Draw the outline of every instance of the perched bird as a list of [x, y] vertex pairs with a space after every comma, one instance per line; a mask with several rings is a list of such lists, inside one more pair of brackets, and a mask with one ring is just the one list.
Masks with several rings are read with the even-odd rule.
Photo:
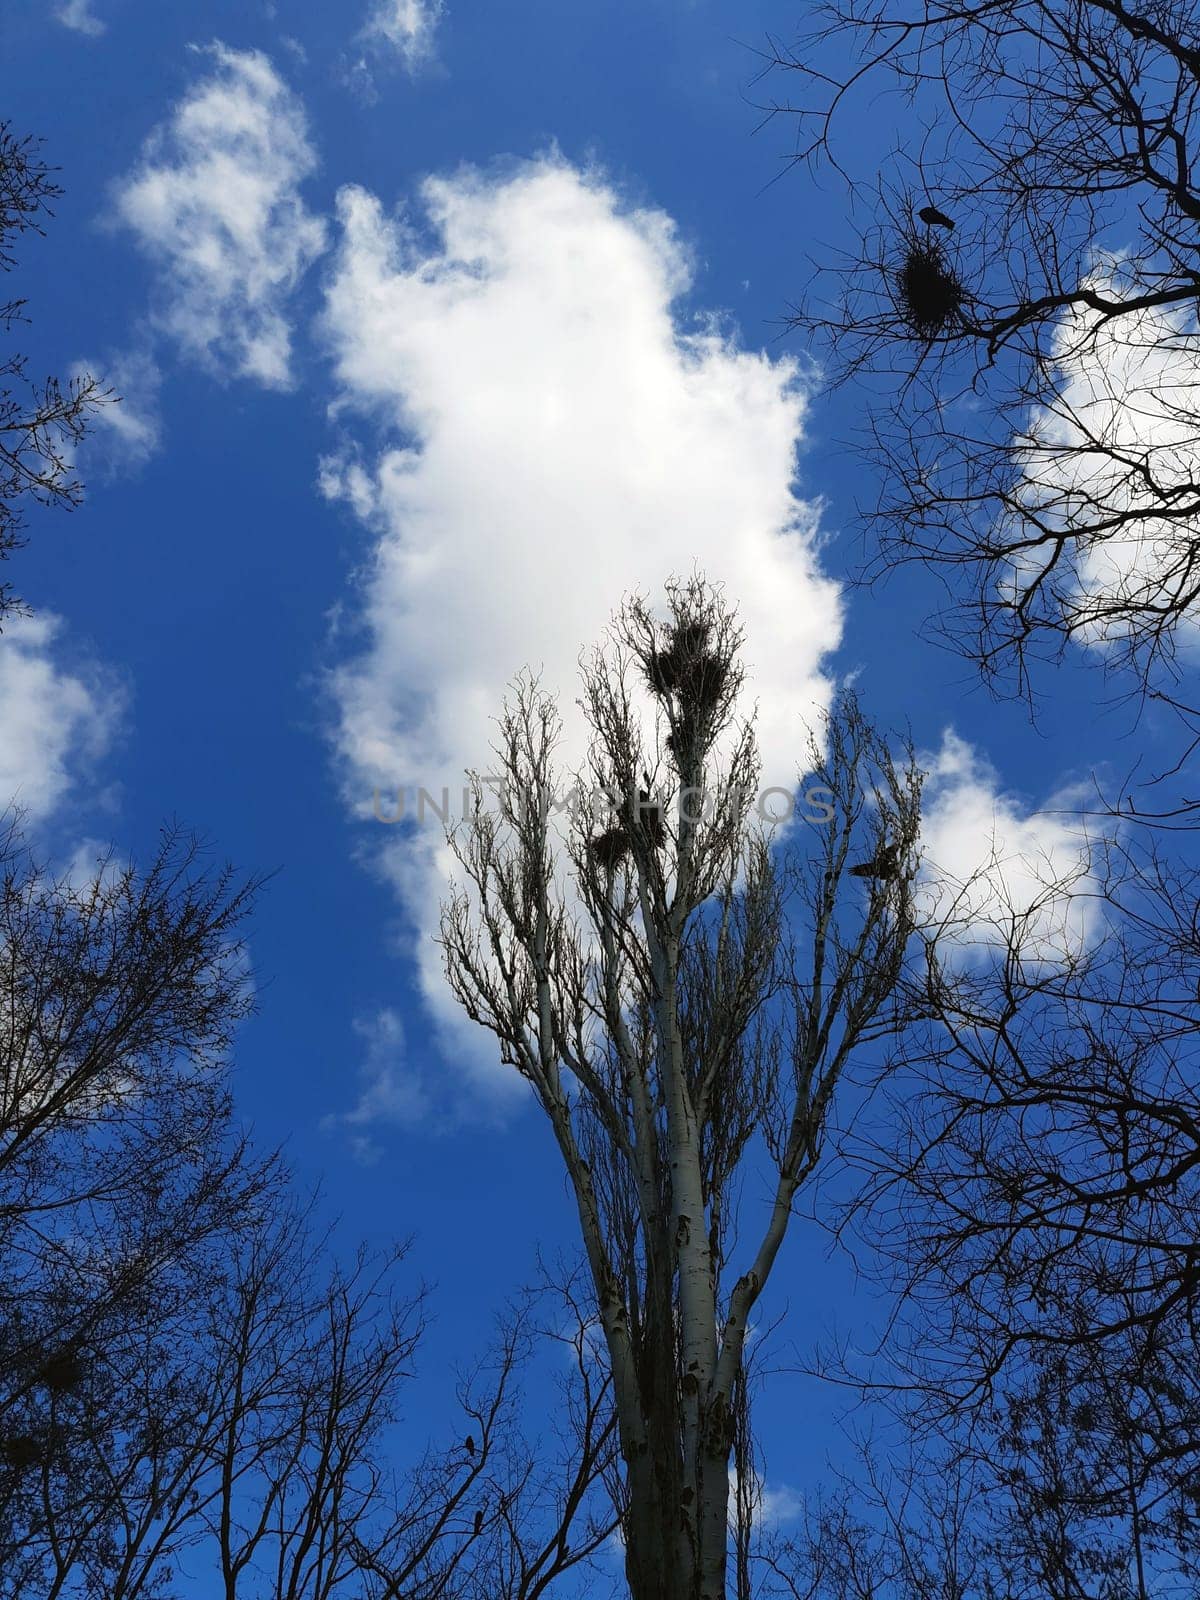
[[932, 204], [928, 204], [917, 213], [919, 220], [929, 226], [939, 226], [953, 231], [955, 225], [953, 221]]
[[643, 777], [647, 787], [637, 791], [637, 804], [635, 815], [645, 829], [652, 845], [656, 848], [661, 848], [665, 842], [663, 822], [663, 810], [661, 804], [653, 802], [649, 789], [651, 781], [648, 773], [643, 772]]
[[484, 1518], [484, 1511], [481, 1509], [477, 1509], [474, 1516], [473, 1536], [477, 1536], [481, 1534], [483, 1528]]
[[472, 1457], [476, 1454], [476, 1446], [472, 1435], [468, 1435], [464, 1442], [464, 1447], [468, 1455]]
[[890, 880], [898, 877], [899, 863], [899, 853], [897, 845], [893, 844], [881, 849], [874, 858], [850, 867], [849, 872], [851, 876], [882, 880]]

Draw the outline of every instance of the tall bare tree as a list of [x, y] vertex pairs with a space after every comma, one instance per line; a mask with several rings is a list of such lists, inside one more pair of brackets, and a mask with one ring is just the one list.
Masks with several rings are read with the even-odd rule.
[[1015, 1460], [1033, 1430], [1043, 1450], [1087, 1463], [1085, 1489], [1072, 1490], [1072, 1515], [1091, 1526], [1133, 1506], [1125, 1521], [1179, 1559], [1194, 1545], [1196, 1507], [1187, 1500], [1200, 1472], [1200, 1263], [1194, 1223], [1200, 1198], [1200, 1107], [1195, 1070], [1200, 951], [1195, 915], [1197, 875], [1170, 864], [1136, 832], [1093, 852], [1090, 877], [1074, 885], [1090, 916], [1073, 951], [1030, 953], [1016, 918], [1003, 945], [969, 962], [931, 939], [924, 971], [910, 970], [912, 1027], [890, 1054], [886, 1082], [841, 1149], [852, 1170], [851, 1201], [836, 1223], [866, 1270], [881, 1272], [899, 1297], [871, 1370], [856, 1361], [853, 1376], [892, 1392], [919, 1438], [998, 1439]]
[[[912, 922], [910, 887], [918, 825], [920, 779], [911, 758], [899, 766], [849, 697], [838, 705], [810, 762], [821, 821], [783, 852], [756, 818], [759, 765], [752, 726], [739, 720], [741, 630], [720, 595], [700, 579], [670, 586], [665, 626], [640, 599], [627, 603], [584, 672], [583, 705], [593, 736], [589, 767], [575, 790], [611, 795], [611, 815], [594, 823], [582, 806], [558, 828], [557, 711], [535, 682], [522, 679], [499, 724], [500, 793], [494, 810], [477, 776], [475, 817], [451, 835], [464, 880], [444, 910], [442, 933], [448, 978], [467, 1014], [495, 1034], [503, 1059], [525, 1077], [551, 1127], [574, 1197], [613, 1389], [625, 1481], [626, 1579], [635, 1600], [725, 1600], [729, 1482], [748, 1325], [783, 1245], [797, 1191], [817, 1166], [828, 1107], [848, 1057], [893, 1026], [891, 1004]], [[749, 1241], [735, 1224], [737, 1180], [755, 1158], [764, 1162], [772, 1198]], [[856, 843], [869, 859], [851, 864]]]
[[[1197, 258], [1198, 16], [1189, 0], [998, 0], [977, 6], [951, 0], [832, 0], [796, 41], [771, 45], [768, 78], [802, 88], [773, 109], [796, 119], [796, 160], [840, 166], [857, 213], [869, 219], [840, 261], [825, 260], [795, 323], [823, 340], [838, 378], [858, 383], [871, 408], [864, 448], [879, 470], [880, 497], [867, 511], [871, 572], [916, 559], [944, 575], [951, 600], [936, 625], [972, 655], [993, 683], [1011, 668], [1021, 689], [1036, 690], [1035, 661], [1081, 641], [1130, 688], [1168, 700], [1185, 717], [1191, 754], [1197, 735], [1185, 650], [1197, 617]], [[912, 1354], [924, 1422], [972, 1421], [1003, 1392], [1027, 1419], [1037, 1398], [1099, 1380], [1121, 1399], [1131, 1432], [1108, 1456], [1101, 1478], [1115, 1494], [1125, 1473], [1137, 1483], [1140, 1526], [1148, 1505], [1175, 1505], [1197, 1469], [1197, 1174], [1195, 873], [1137, 835], [1138, 819], [1125, 818], [1093, 881], [1065, 892], [1089, 896], [1101, 936], [1063, 964], [1030, 962], [1011, 940], [993, 962], [955, 971], [934, 960], [922, 998], [930, 1018], [891, 1077], [893, 1128], [864, 1159], [871, 1253], [884, 1245], [914, 1312]], [[896, 111], [882, 174], [852, 173], [847, 119], [861, 94]], [[1145, 820], [1194, 827], [1196, 806], [1186, 793]]]
[[[79, 502], [83, 489], [74, 471], [73, 452], [84, 436], [90, 414], [115, 397], [94, 377], [86, 376], [64, 383], [52, 377], [39, 384], [28, 379], [26, 357], [15, 353], [0, 359], [0, 560], [20, 544], [26, 501], [71, 508]], [[18, 235], [42, 232], [41, 220], [51, 214], [51, 205], [61, 192], [33, 139], [18, 137], [7, 122], [0, 123], [0, 270], [9, 271], [16, 265], [12, 251]], [[7, 332], [24, 319], [25, 298], [14, 298], [0, 304], [0, 324]], [[0, 585], [0, 620], [17, 605], [8, 584]]]
[[255, 886], [205, 871], [194, 842], [169, 834], [147, 871], [100, 861], [90, 881], [56, 880], [11, 844], [0, 882], [0, 1532], [8, 1572], [41, 1516], [32, 1499], [103, 1439], [121, 1388], [116, 1375], [151, 1326], [189, 1298], [209, 1254], [270, 1191], [275, 1175], [231, 1130], [226, 1054], [234, 1026], [250, 1006], [237, 938]]
[[[853, 377], [871, 409], [864, 448], [879, 469], [879, 499], [866, 509], [873, 569], [915, 559], [946, 571], [953, 607], [936, 625], [997, 681], [1012, 667], [1022, 688], [1037, 655], [1057, 656], [1072, 638], [1103, 646], [1097, 660], [1134, 669], [1134, 684], [1174, 698], [1180, 636], [1195, 626], [1200, 566], [1196, 384], [1200, 122], [1200, 19], [1191, 0], [827, 0], [797, 39], [770, 44], [771, 109], [796, 121], [794, 159], [843, 174], [855, 214], [868, 219], [840, 260], [824, 259], [794, 320], [828, 348], [839, 378]], [[869, 96], [871, 126], [890, 129], [882, 174], [867, 177], [853, 167]]]
[[[533, 1600], [594, 1555], [615, 1524], [597, 1496], [611, 1465], [613, 1431], [606, 1382], [581, 1356], [565, 1376], [558, 1456], [521, 1434], [516, 1389], [538, 1341], [531, 1300], [517, 1304], [486, 1359], [463, 1381], [457, 1437], [397, 1459], [395, 1425], [418, 1352], [425, 1296], [401, 1289], [400, 1250], [342, 1260], [276, 1158], [257, 1154], [230, 1119], [230, 1048], [235, 1026], [252, 1004], [239, 934], [256, 886], [206, 868], [195, 841], [169, 833], [147, 870], [100, 860], [92, 878], [54, 879], [11, 845], [0, 893], [0, 1594], [6, 1600], [176, 1600], [191, 1573], [228, 1600]], [[583, 1349], [579, 1317], [558, 1315], [555, 1329]]]

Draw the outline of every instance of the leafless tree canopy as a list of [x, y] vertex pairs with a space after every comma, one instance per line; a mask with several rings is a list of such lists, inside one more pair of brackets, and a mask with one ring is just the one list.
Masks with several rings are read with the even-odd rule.
[[425, 1295], [400, 1288], [401, 1250], [343, 1258], [276, 1158], [260, 1155], [231, 1122], [229, 1057], [235, 1027], [251, 1005], [239, 932], [256, 886], [206, 868], [197, 844], [172, 833], [146, 871], [104, 860], [88, 882], [53, 879], [12, 846], [0, 888], [0, 1590], [4, 1600], [176, 1600], [198, 1579], [229, 1600], [534, 1600], [559, 1576], [591, 1559], [616, 1522], [596, 1496], [613, 1463], [607, 1383], [584, 1358], [581, 1325], [557, 1307], [557, 1335], [577, 1338], [576, 1360], [562, 1379], [562, 1416], [555, 1450], [520, 1426], [517, 1385], [538, 1341], [532, 1301], [518, 1302], [476, 1370], [462, 1380], [460, 1438], [397, 1449], [402, 1397], [417, 1362]]
[[[1081, 0], [974, 5], [835, 0], [800, 40], [772, 46], [767, 82], [799, 91], [773, 105], [797, 127], [796, 159], [818, 165], [850, 158], [846, 117], [869, 97], [876, 120], [893, 111], [899, 135], [880, 177], [844, 173], [853, 214], [870, 219], [842, 263], [823, 262], [795, 323], [824, 338], [838, 378], [854, 380], [870, 399], [867, 452], [879, 471], [880, 497], [867, 511], [872, 574], [909, 559], [931, 564], [946, 580], [948, 602], [934, 625], [973, 655], [992, 683], [1011, 670], [1020, 689], [1039, 688], [1031, 665], [1075, 642], [1184, 714], [1195, 747], [1180, 650], [1196, 620], [1198, 195], [1194, 171], [1200, 67], [1194, 6]], [[1196, 874], [1168, 859], [1126, 818], [1089, 888], [1102, 930], [1069, 961], [1036, 965], [1011, 946], [970, 968], [935, 950], [913, 982], [925, 1017], [893, 1062], [876, 1141], [856, 1145], [857, 1213], [872, 1250], [882, 1248], [904, 1299], [885, 1352], [921, 1396], [908, 1419], [977, 1443], [975, 1460], [1029, 1468], [1000, 1489], [1047, 1567], [1021, 1582], [1057, 1595], [1160, 1591], [1142, 1556], [1187, 1573], [1196, 1508], [1187, 1497], [1198, 1467], [1196, 1181], [1200, 1127], [1196, 1090]], [[1194, 826], [1189, 797], [1146, 820]], [[1021, 1592], [1011, 1564], [1001, 1583], [1001, 1591]]]
[[[1032, 961], [1017, 937], [970, 962], [932, 937], [904, 980], [911, 1026], [893, 1048], [868, 1110], [841, 1144], [851, 1177], [837, 1225], [864, 1265], [883, 1274], [897, 1298], [872, 1363], [829, 1356], [826, 1371], [891, 1399], [921, 1460], [904, 1495], [916, 1504], [952, 1462], [990, 1487], [976, 1490], [965, 1538], [975, 1542], [981, 1574], [960, 1592], [1096, 1596], [1163, 1593], [1166, 1573], [1186, 1589], [1195, 1576], [1200, 1450], [1200, 1268], [1195, 1221], [1200, 1205], [1200, 1095], [1195, 1072], [1196, 1015], [1200, 981], [1196, 872], [1172, 866], [1147, 836], [1135, 832], [1097, 849], [1090, 879], [1070, 892], [1090, 899], [1090, 934], [1070, 957]], [[899, 1516], [895, 1482], [879, 1503]]]
[[827, 1485], [807, 1503], [798, 1531], [772, 1539], [761, 1593], [772, 1600], [1146, 1600], [1195, 1594], [1198, 1525], [1194, 1493], [1167, 1502], [1137, 1478], [1128, 1446], [1133, 1431], [1127, 1419], [1097, 1403], [1098, 1394], [1066, 1388], [1046, 1376], [969, 1450], [929, 1452], [886, 1464], [868, 1447], [853, 1471]]
[[[1078, 639], [1166, 693], [1182, 628], [1194, 627], [1199, 580], [1196, 381], [1200, 198], [1195, 169], [1200, 135], [1200, 29], [1192, 0], [989, 0], [979, 5], [950, 0], [830, 0], [797, 39], [772, 42], [765, 77], [772, 110], [796, 122], [795, 160], [843, 174], [852, 216], [870, 219], [841, 263], [823, 260], [794, 324], [821, 336], [838, 373], [874, 396], [865, 448], [880, 472], [881, 496], [868, 510], [872, 570], [914, 558], [944, 570], [953, 603], [936, 625], [972, 655], [994, 682], [1011, 668], [1024, 688], [1030, 661]], [[853, 171], [851, 119], [868, 114], [872, 125], [897, 125], [890, 158], [874, 180]]]
[[[699, 579], [669, 588], [666, 623], [634, 599], [585, 668], [583, 705], [594, 739], [579, 791], [611, 794], [608, 816], [556, 816], [564, 786], [556, 769], [557, 711], [533, 681], [521, 681], [499, 724], [500, 802], [477, 780], [477, 816], [451, 838], [463, 879], [442, 920], [447, 975], [467, 1013], [495, 1034], [504, 1059], [525, 1077], [550, 1125], [574, 1196], [613, 1388], [624, 1474], [624, 1527], [628, 1585], [636, 1600], [725, 1600], [729, 1462], [737, 1436], [747, 1323], [778, 1257], [797, 1192], [818, 1162], [828, 1106], [848, 1057], [893, 1024], [891, 1002], [911, 924], [910, 887], [918, 822], [919, 778], [912, 764], [899, 765], [849, 698], [831, 716], [809, 772], [828, 800], [826, 824], [804, 828], [792, 854], [778, 852], [754, 819], [759, 766], [751, 728], [738, 720], [740, 630], [720, 596]], [[773, 1197], [755, 1232], [734, 1226], [738, 1174], [751, 1159], [765, 1161]], [[863, 888], [848, 873], [865, 856]]]
[[[41, 504], [71, 507], [78, 503], [83, 490], [74, 470], [73, 452], [84, 436], [90, 414], [114, 397], [89, 375], [63, 383], [52, 377], [39, 384], [28, 379], [26, 358], [13, 352], [0, 360], [0, 560], [21, 543], [25, 503], [30, 499]], [[42, 233], [41, 220], [49, 215], [52, 202], [61, 193], [48, 166], [41, 161], [37, 142], [14, 135], [8, 123], [0, 123], [0, 270], [11, 271], [16, 264], [13, 252], [17, 238], [24, 233]], [[25, 298], [0, 302], [0, 326], [7, 332], [24, 319]], [[9, 585], [0, 586], [0, 620], [17, 605]]]

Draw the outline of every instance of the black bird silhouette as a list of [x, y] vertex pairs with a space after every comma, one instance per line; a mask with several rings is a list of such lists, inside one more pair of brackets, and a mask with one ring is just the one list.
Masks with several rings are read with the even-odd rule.
[[477, 1536], [482, 1532], [484, 1520], [484, 1510], [478, 1509], [474, 1514], [473, 1536]]
[[652, 801], [650, 790], [651, 781], [648, 773], [644, 771], [643, 778], [647, 787], [638, 789], [635, 815], [645, 829], [653, 847], [662, 848], [665, 843], [665, 836], [663, 822], [663, 809], [661, 804]]
[[464, 1447], [468, 1455], [473, 1457], [476, 1452], [475, 1442], [472, 1436], [468, 1435], [464, 1442]]
[[871, 859], [850, 867], [849, 872], [852, 876], [882, 880], [891, 880], [898, 876], [899, 862], [898, 858], [899, 854], [897, 846], [893, 844], [884, 847]]
[[939, 226], [953, 231], [955, 224], [951, 219], [930, 203], [924, 207], [917, 213], [919, 220], [930, 226]]

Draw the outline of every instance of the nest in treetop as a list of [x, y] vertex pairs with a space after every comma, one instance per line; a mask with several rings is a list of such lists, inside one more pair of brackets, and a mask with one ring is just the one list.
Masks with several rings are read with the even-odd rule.
[[79, 1354], [70, 1350], [62, 1350], [48, 1357], [43, 1363], [37, 1375], [43, 1383], [53, 1391], [58, 1392], [70, 1391], [81, 1383], [85, 1375], [85, 1366]]
[[615, 870], [627, 854], [630, 848], [628, 835], [623, 827], [616, 826], [591, 839], [588, 844], [588, 851], [594, 861], [603, 869], [607, 871]]
[[671, 632], [668, 647], [650, 651], [645, 667], [645, 674], [651, 690], [660, 697], [677, 696], [683, 708], [709, 714], [719, 702], [728, 676], [728, 664], [709, 650], [709, 624], [704, 622], [678, 624]]
[[41, 1458], [42, 1452], [38, 1441], [29, 1435], [17, 1435], [0, 1440], [0, 1453], [10, 1466], [20, 1469], [34, 1466]]
[[941, 244], [933, 241], [913, 240], [908, 243], [903, 263], [896, 276], [896, 287], [901, 311], [915, 334], [923, 338], [932, 338], [941, 333], [957, 314], [965, 297], [962, 284], [950, 268]]

